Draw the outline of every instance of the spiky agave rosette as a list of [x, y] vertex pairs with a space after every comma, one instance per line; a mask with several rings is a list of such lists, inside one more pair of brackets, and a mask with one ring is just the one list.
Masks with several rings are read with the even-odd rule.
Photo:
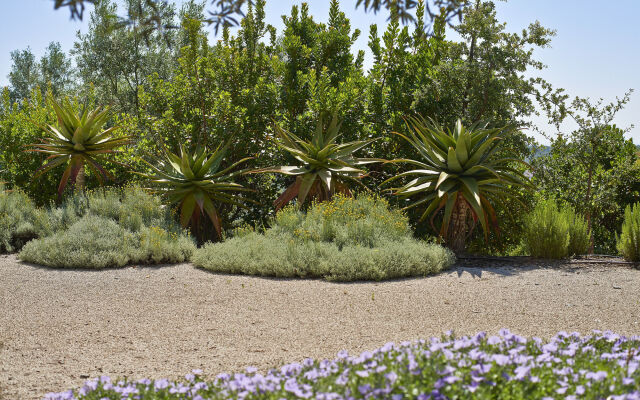
[[253, 172], [272, 172], [295, 176], [295, 181], [275, 200], [274, 205], [277, 211], [296, 197], [301, 205], [309, 198], [313, 198], [319, 201], [328, 200], [336, 193], [352, 194], [347, 183], [355, 183], [364, 187], [359, 180], [367, 173], [362, 167], [368, 164], [383, 161], [379, 159], [355, 157], [354, 153], [373, 143], [377, 139], [337, 143], [341, 125], [335, 113], [325, 131], [322, 114], [318, 119], [315, 131], [310, 141], [304, 140], [276, 124], [275, 129], [278, 146], [292, 155], [300, 164], [293, 166], [278, 166], [261, 169]]
[[112, 135], [120, 127], [114, 126], [102, 131], [104, 125], [110, 117], [109, 107], [102, 108], [98, 107], [90, 111], [85, 109], [77, 116], [70, 100], [64, 99], [60, 105], [52, 97], [50, 100], [57, 117], [57, 127], [52, 125], [40, 126], [49, 137], [42, 138], [42, 143], [32, 144], [29, 151], [40, 152], [48, 155], [47, 162], [36, 171], [36, 177], [47, 172], [60, 165], [68, 164], [61, 179], [58, 189], [59, 198], [70, 180], [74, 184], [79, 174], [84, 174], [84, 166], [87, 165], [102, 185], [105, 179], [114, 179], [113, 175], [104, 168], [103, 164], [106, 160], [106, 155], [116, 153], [115, 148], [131, 143], [131, 138], [127, 136], [117, 138]]
[[158, 192], [166, 195], [172, 204], [178, 204], [180, 209], [180, 221], [183, 227], [187, 227], [191, 223], [194, 228], [199, 225], [200, 217], [206, 214], [213, 224], [218, 235], [221, 236], [221, 222], [218, 210], [219, 204], [228, 204], [240, 207], [246, 207], [243, 203], [248, 200], [233, 193], [252, 191], [233, 181], [234, 178], [248, 171], [234, 169], [252, 157], [243, 158], [226, 168], [220, 168], [230, 145], [229, 141], [210, 152], [204, 147], [199, 147], [192, 153], [180, 146], [180, 154], [175, 154], [165, 149], [165, 159], [157, 161], [157, 166], [145, 160], [146, 164], [153, 170], [154, 174], [140, 174], [159, 186]]
[[409, 129], [407, 135], [395, 132], [409, 143], [419, 155], [419, 159], [398, 159], [389, 161], [396, 163], [405, 163], [417, 168], [406, 171], [386, 180], [383, 184], [405, 177], [413, 177], [410, 181], [401, 186], [391, 189], [395, 194], [404, 198], [419, 197], [405, 208], [427, 205], [421, 216], [421, 221], [431, 215], [431, 226], [437, 231], [432, 220], [439, 211], [444, 209], [443, 220], [439, 232], [442, 237], [447, 237], [454, 213], [465, 218], [470, 215], [474, 223], [480, 222], [486, 237], [491, 227], [497, 228], [497, 219], [494, 205], [503, 203], [508, 199], [517, 199], [517, 194], [514, 189], [518, 187], [531, 187], [529, 180], [513, 165], [519, 163], [529, 167], [525, 162], [513, 157], [501, 157], [498, 153], [503, 136], [516, 128], [512, 125], [496, 128], [487, 128], [488, 123], [477, 123], [465, 128], [459, 119], [452, 131], [446, 131], [434, 121], [418, 117], [410, 117], [405, 120]]

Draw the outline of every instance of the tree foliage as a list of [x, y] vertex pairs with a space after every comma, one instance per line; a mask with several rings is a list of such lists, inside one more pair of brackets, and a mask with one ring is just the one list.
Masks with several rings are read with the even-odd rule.
[[[465, 127], [477, 120], [492, 120], [492, 126], [516, 125], [527, 129], [526, 121], [540, 110], [559, 121], [578, 109], [566, 104], [567, 96], [538, 76], [543, 66], [536, 51], [549, 45], [555, 33], [535, 22], [520, 32], [510, 32], [497, 17], [494, 2], [478, 0], [346, 1], [343, 6], [359, 6], [369, 12], [390, 12], [386, 29], [372, 24], [368, 32], [368, 49], [374, 57], [371, 68], [364, 70], [364, 51], [353, 50], [362, 32], [354, 29], [337, 0], [330, 1], [328, 16], [311, 15], [307, 4], [294, 5], [282, 18], [284, 27], [280, 32], [266, 23], [265, 0], [185, 1], [178, 7], [168, 0], [53, 0], [56, 8], [68, 7], [73, 17], [90, 19], [88, 32], [78, 35], [71, 54], [66, 54], [53, 42], [39, 61], [29, 49], [16, 51], [8, 89], [3, 92], [0, 107], [0, 179], [21, 187], [41, 204], [55, 198], [57, 183], [53, 176], [44, 176], [35, 184], [31, 177], [41, 160], [24, 154], [24, 145], [39, 141], [44, 136], [33, 123], [56, 124], [55, 111], [44, 101], [45, 95], [71, 96], [79, 107], [111, 106], [115, 113], [106, 127], [119, 125], [123, 135], [133, 137], [133, 144], [122, 148], [104, 168], [120, 183], [143, 180], [117, 163], [126, 164], [139, 173], [153, 172], [140, 160], [161, 158], [165, 151], [194, 153], [198, 148], [232, 141], [220, 168], [225, 168], [246, 157], [253, 157], [247, 168], [260, 169], [275, 165], [293, 165], [296, 158], [276, 145], [274, 123], [306, 143], [312, 141], [318, 116], [334, 114], [342, 121], [340, 143], [376, 141], [360, 150], [359, 157], [384, 159], [416, 157], [412, 145], [393, 133], [410, 134], [403, 122], [406, 116], [424, 115], [444, 126], [453, 126], [459, 118]], [[612, 140], [592, 157], [569, 134], [557, 139], [549, 157], [536, 158], [534, 141], [521, 129], [507, 136], [495, 156], [534, 160], [534, 180], [540, 184], [543, 194], [569, 200], [570, 195], [582, 197], [571, 204], [585, 216], [584, 204], [591, 204], [596, 248], [612, 248], [614, 230], [619, 229], [621, 207], [637, 199], [638, 169], [632, 146], [610, 121], [600, 131]], [[291, 178], [280, 174], [250, 174], [235, 176], [237, 184], [257, 190], [246, 193], [247, 209], [221, 204], [216, 212], [230, 226], [265, 222], [274, 214], [273, 202], [291, 183]], [[493, 207], [502, 236], [490, 231], [488, 245], [480, 228], [470, 233], [468, 244], [473, 251], [505, 252], [520, 242], [523, 219], [533, 202], [533, 195], [514, 187], [522, 202], [509, 200]], [[408, 170], [404, 164], [368, 164], [366, 185], [375, 192], [382, 181]], [[586, 167], [577, 162], [587, 153], [594, 162], [591, 201], [585, 202]], [[407, 210], [419, 236], [431, 234], [427, 224], [418, 223], [424, 209]], [[220, 30], [213, 41], [209, 39], [209, 24], [218, 21]], [[88, 188], [99, 183], [92, 172], [88, 171]], [[525, 165], [513, 164], [519, 174], [531, 173]], [[223, 23], [227, 16], [235, 20], [232, 24]], [[394, 206], [404, 202], [394, 197]], [[585, 108], [581, 115], [591, 118]], [[435, 218], [442, 219], [444, 209]]]
[[625, 139], [625, 133], [629, 130], [620, 128], [613, 124], [615, 116], [630, 99], [631, 91], [612, 103], [604, 103], [603, 98], [595, 102], [584, 98], [575, 98], [567, 112], [577, 124], [577, 129], [569, 133], [560, 133], [552, 140], [549, 154], [534, 160], [535, 170], [534, 178], [548, 195], [565, 200], [586, 218], [591, 236], [591, 251], [610, 253], [615, 249], [615, 237], [614, 232], [619, 231], [625, 206], [640, 201], [640, 166], [638, 162], [637, 151], [631, 139]]

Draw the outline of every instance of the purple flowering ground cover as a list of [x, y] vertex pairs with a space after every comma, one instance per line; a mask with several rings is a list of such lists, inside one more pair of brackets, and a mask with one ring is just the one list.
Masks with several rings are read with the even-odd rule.
[[90, 380], [80, 389], [48, 394], [45, 398], [49, 400], [76, 399], [293, 399], [498, 399], [640, 399], [640, 336], [626, 337], [610, 332], [594, 331], [592, 335], [561, 332], [547, 342], [537, 338], [527, 339], [502, 329], [499, 336], [488, 336], [484, 333], [456, 338], [451, 332], [441, 338], [396, 344], [390, 343], [372, 352], [364, 352], [358, 356], [350, 356], [344, 351], [337, 354], [337, 359], [317, 361], [306, 359], [302, 364], [294, 363], [261, 374], [254, 368], [247, 368], [244, 373], [218, 375], [213, 381], [207, 382], [200, 378], [201, 371], [195, 371], [180, 382], [144, 379], [136, 381], [112, 380], [108, 377]]

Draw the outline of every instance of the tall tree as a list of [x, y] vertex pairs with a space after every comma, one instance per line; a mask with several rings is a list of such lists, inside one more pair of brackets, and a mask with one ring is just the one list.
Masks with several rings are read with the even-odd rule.
[[78, 34], [73, 50], [81, 79], [85, 86], [91, 84], [95, 86], [100, 94], [102, 103], [115, 105], [122, 111], [139, 114], [140, 109], [139, 90], [146, 82], [147, 77], [153, 72], [164, 78], [168, 78], [174, 66], [175, 59], [170, 48], [174, 35], [168, 38], [158, 32], [148, 31], [149, 27], [142, 23], [153, 13], [158, 13], [164, 23], [169, 24], [173, 22], [174, 7], [166, 2], [151, 8], [144, 0], [125, 0], [122, 4], [131, 20], [125, 25], [118, 16], [118, 5], [110, 0], [95, 1], [95, 7], [90, 17], [89, 28], [86, 34]]
[[[245, 15], [245, 7], [252, 7], [259, 1], [253, 0], [208, 0], [215, 7], [214, 11], [209, 11], [210, 17], [205, 21], [214, 25], [216, 35], [220, 28], [226, 28], [240, 25], [240, 21]], [[399, 19], [404, 23], [414, 22], [415, 18], [412, 12], [419, 2], [415, 0], [406, 0], [402, 1], [392, 0], [355, 0], [356, 9], [362, 5], [365, 11], [377, 13], [383, 10], [389, 11], [389, 20]], [[427, 15], [432, 22], [437, 17], [441, 18], [450, 25], [460, 20], [463, 7], [471, 0], [430, 0], [426, 5]], [[163, 30], [170, 26], [164, 23], [161, 17], [160, 7], [165, 0], [143, 0], [146, 7], [150, 7], [153, 11], [142, 23], [149, 29], [156, 29]], [[102, 0], [53, 0], [55, 9], [68, 6], [72, 19], [78, 19], [82, 20], [86, 4], [97, 4]], [[124, 23], [130, 23], [135, 17], [130, 16], [122, 19]]]
[[43, 88], [50, 84], [53, 95], [57, 97], [63, 93], [71, 89], [73, 82], [73, 76], [72, 61], [62, 49], [59, 42], [51, 42], [47, 47], [44, 54], [40, 60], [41, 84]]
[[40, 71], [35, 56], [29, 47], [24, 50], [15, 50], [11, 52], [12, 65], [10, 71], [9, 76], [10, 97], [13, 102], [20, 101], [29, 97], [32, 90], [37, 86], [40, 81]]

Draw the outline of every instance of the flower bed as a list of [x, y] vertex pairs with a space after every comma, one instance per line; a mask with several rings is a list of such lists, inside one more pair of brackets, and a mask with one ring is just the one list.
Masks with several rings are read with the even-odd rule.
[[184, 381], [176, 382], [165, 380], [113, 381], [106, 377], [88, 381], [79, 390], [47, 394], [46, 400], [77, 399], [270, 399], [293, 398], [336, 399], [375, 398], [382, 399], [537, 399], [541, 398], [592, 399], [640, 399], [640, 336], [628, 338], [609, 332], [596, 332], [588, 336], [561, 332], [547, 343], [539, 338], [527, 339], [502, 329], [499, 336], [486, 336], [483, 332], [471, 337], [456, 338], [450, 334], [439, 339], [433, 338], [429, 341], [406, 342], [398, 345], [390, 343], [377, 350], [352, 357], [342, 350], [334, 360], [316, 361], [309, 359], [300, 364], [294, 363], [261, 374], [254, 368], [249, 368], [243, 373], [218, 375], [213, 381], [207, 382], [200, 378], [200, 370], [188, 375]]

